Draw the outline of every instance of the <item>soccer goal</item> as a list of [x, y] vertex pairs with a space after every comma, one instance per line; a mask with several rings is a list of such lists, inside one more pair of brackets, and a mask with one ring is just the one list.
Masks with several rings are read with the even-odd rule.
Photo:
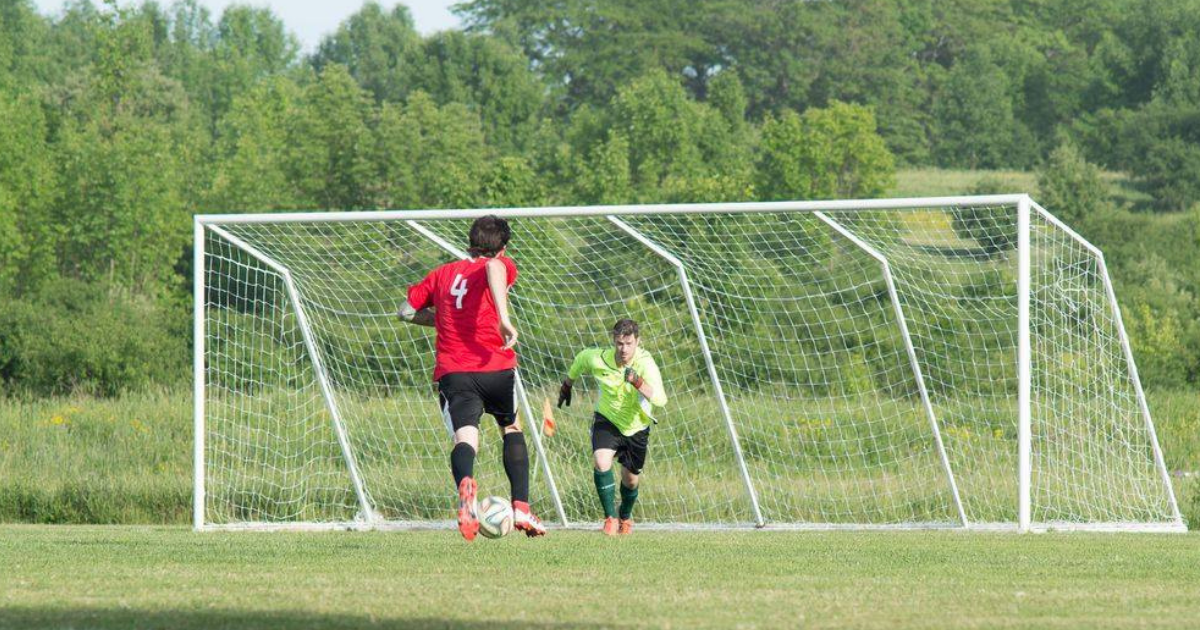
[[[577, 388], [573, 407], [556, 411], [558, 432], [541, 435], [541, 405], [553, 399], [575, 351], [610, 344], [606, 331], [621, 316], [640, 322], [643, 343], [661, 366], [669, 401], [653, 429], [637, 514], [640, 523], [676, 527], [1075, 529], [1184, 530], [1102, 252], [1024, 195], [918, 199], [501, 209], [208, 215], [195, 219], [195, 528], [396, 528], [449, 526], [456, 499], [448, 465], [449, 439], [432, 384], [433, 330], [405, 324], [395, 315], [408, 287], [436, 265], [464, 255], [466, 227], [484, 213], [506, 216], [514, 229], [509, 251], [521, 271], [510, 302], [520, 334], [519, 417], [534, 447], [532, 499], [541, 515], [564, 526], [594, 526], [602, 517], [592, 484], [589, 431], [595, 395], [587, 381]], [[507, 493], [498, 429], [485, 417], [476, 469], [482, 495]]]

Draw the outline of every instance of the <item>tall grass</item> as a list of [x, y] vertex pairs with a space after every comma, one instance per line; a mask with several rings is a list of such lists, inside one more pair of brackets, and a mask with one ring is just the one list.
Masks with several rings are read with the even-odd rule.
[[30, 400], [0, 399], [0, 520], [41, 523], [183, 523], [189, 519], [191, 498], [190, 478], [192, 430], [190, 394], [161, 390], [108, 399], [76, 396]]
[[[181, 524], [191, 521], [192, 426], [190, 392], [161, 390], [108, 399], [70, 397], [34, 400], [0, 399], [0, 521], [44, 523], [128, 523]], [[1195, 475], [1200, 469], [1200, 391], [1156, 391], [1149, 394], [1159, 436], [1182, 510], [1192, 527], [1200, 527], [1200, 483]], [[739, 478], [723, 471], [733, 470], [731, 454], [725, 446], [710, 445], [696, 452], [710, 459], [708, 466], [687, 470], [662, 458], [660, 468], [647, 467], [647, 503], [676, 516], [686, 516], [687, 502], [673, 495], [672, 477], [686, 475], [697, 496], [728, 497], [721, 519], [742, 520], [746, 512]], [[851, 492], [891, 475], [906, 474], [901, 468], [912, 461], [879, 462], [879, 476], [833, 480], [802, 462], [780, 464], [777, 444], [774, 456], [764, 434], [747, 430], [743, 442], [754, 477], [798, 488], [817, 478], [827, 493], [843, 482]], [[579, 420], [560, 422], [560, 434], [547, 442], [569, 513], [589, 516], [595, 509], [587, 460], [586, 424]], [[948, 450], [967, 453], [1011, 451], [1012, 435], [964, 425], [945, 429]], [[811, 518], [840, 504], [827, 497], [768, 491], [764, 497], [776, 509], [779, 520]], [[1009, 456], [970, 472], [974, 485], [1006, 495], [1013, 484]], [[406, 475], [395, 465], [388, 484], [407, 494], [407, 503], [422, 494], [443, 495], [444, 479]], [[889, 508], [899, 513], [929, 514], [937, 510], [930, 496], [897, 497]], [[817, 436], [828, 429], [797, 420], [780, 431]], [[652, 446], [665, 455], [676, 437], [661, 424]], [[924, 421], [914, 404], [912, 411], [898, 410], [897, 417], [911, 418], [913, 431]], [[420, 502], [428, 516], [439, 510], [440, 499]], [[482, 464], [499, 472], [496, 454], [488, 451]], [[796, 456], [820, 457], [820, 447], [813, 445]], [[374, 474], [384, 474], [384, 461], [376, 457]], [[975, 440], [973, 450], [962, 449], [962, 440]], [[441, 451], [424, 457], [442, 461]]]

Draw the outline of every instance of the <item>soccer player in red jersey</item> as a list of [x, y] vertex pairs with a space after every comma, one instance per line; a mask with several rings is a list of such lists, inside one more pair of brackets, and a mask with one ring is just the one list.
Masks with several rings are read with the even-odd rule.
[[529, 458], [523, 434], [516, 423], [515, 380], [517, 331], [509, 317], [507, 295], [517, 276], [516, 264], [504, 254], [512, 232], [504, 218], [488, 215], [475, 220], [469, 231], [469, 259], [444, 264], [431, 271], [422, 281], [408, 289], [407, 300], [398, 313], [407, 322], [436, 328], [436, 365], [432, 379], [437, 382], [442, 413], [453, 434], [451, 467], [459, 495], [458, 524], [462, 536], [471, 542], [480, 528], [475, 511], [477, 486], [472, 474], [479, 441], [479, 421], [484, 412], [491, 414], [503, 431], [503, 463], [511, 486], [514, 527], [532, 537], [546, 534], [546, 529], [529, 507]]

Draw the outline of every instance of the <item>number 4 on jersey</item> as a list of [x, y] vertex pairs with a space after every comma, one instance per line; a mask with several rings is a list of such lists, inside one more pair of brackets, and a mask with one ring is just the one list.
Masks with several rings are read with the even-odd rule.
[[463, 300], [467, 293], [467, 283], [461, 274], [457, 274], [450, 288], [450, 294], [456, 297], [456, 309], [462, 310]]

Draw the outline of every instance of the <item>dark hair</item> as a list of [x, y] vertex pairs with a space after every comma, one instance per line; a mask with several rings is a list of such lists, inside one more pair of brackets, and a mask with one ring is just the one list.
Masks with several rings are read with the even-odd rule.
[[475, 220], [469, 231], [469, 244], [468, 253], [472, 256], [494, 257], [507, 245], [511, 236], [511, 232], [507, 220], [493, 215], [486, 215]]
[[639, 337], [639, 328], [637, 323], [633, 319], [624, 318], [617, 321], [612, 328], [612, 337], [629, 336]]

